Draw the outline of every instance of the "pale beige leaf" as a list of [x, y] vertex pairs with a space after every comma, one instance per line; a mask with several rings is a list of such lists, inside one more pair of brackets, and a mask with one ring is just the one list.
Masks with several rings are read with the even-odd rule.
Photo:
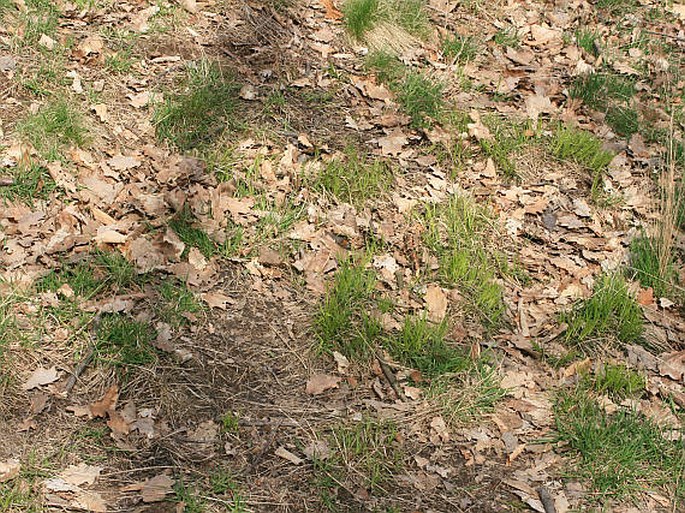
[[442, 288], [436, 285], [428, 285], [424, 298], [428, 312], [428, 318], [434, 322], [441, 322], [445, 317], [448, 305], [448, 298]]
[[71, 465], [58, 475], [66, 482], [78, 486], [86, 483], [90, 485], [94, 484], [96, 480], [99, 476], [102, 470], [102, 467], [90, 465], [83, 463], [76, 465]]
[[283, 447], [279, 447], [279, 448], [275, 450], [275, 455], [287, 460], [296, 465], [300, 465], [305, 461], [300, 458], [294, 454]]
[[307, 381], [305, 391], [307, 394], [314, 395], [319, 395], [330, 389], [338, 387], [341, 378], [325, 374], [318, 374], [313, 376]]
[[58, 378], [59, 374], [55, 366], [48, 369], [40, 367], [33, 371], [33, 372], [26, 382], [22, 386], [22, 390], [30, 390], [37, 387], [55, 382]]
[[15, 459], [9, 459], [4, 461], [0, 461], [0, 483], [8, 481], [18, 476], [20, 471], [21, 467], [19, 460]]
[[166, 496], [173, 492], [172, 487], [174, 482], [172, 478], [164, 474], [159, 475], [147, 480], [142, 484], [141, 491], [142, 500], [146, 503], [157, 502], [164, 500]]

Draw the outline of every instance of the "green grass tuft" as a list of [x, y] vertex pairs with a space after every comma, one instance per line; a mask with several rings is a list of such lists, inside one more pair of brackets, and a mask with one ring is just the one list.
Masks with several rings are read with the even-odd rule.
[[416, 71], [402, 64], [400, 60], [388, 52], [373, 52], [367, 58], [366, 67], [375, 73], [379, 81], [387, 85], [390, 90], [395, 94], [397, 101], [405, 112], [409, 115], [414, 128], [426, 128], [431, 126], [433, 121], [437, 120], [442, 116], [444, 108], [444, 101], [443, 96], [444, 84], [422, 72]]
[[35, 163], [30, 164], [17, 166], [11, 170], [12, 184], [0, 187], [0, 197], [8, 201], [21, 201], [32, 206], [35, 199], [47, 199], [57, 186], [46, 168]]
[[154, 121], [157, 137], [184, 151], [206, 146], [214, 142], [228, 130], [236, 128], [238, 124], [235, 115], [238, 87], [233, 78], [216, 64], [204, 60], [187, 69], [185, 77], [174, 92], [169, 92], [166, 101], [155, 110]]
[[443, 40], [441, 45], [443, 54], [449, 59], [461, 64], [473, 61], [477, 57], [479, 50], [477, 42], [474, 37], [456, 34], [451, 37], [446, 38]]
[[628, 273], [632, 279], [637, 279], [644, 288], [651, 287], [657, 297], [661, 297], [668, 296], [673, 290], [673, 286], [676, 282], [678, 277], [676, 264], [672, 257], [670, 262], [666, 265], [666, 269], [662, 270], [661, 258], [659, 245], [659, 241], [652, 237], [645, 235], [641, 235], [632, 240], [630, 246], [630, 266]]
[[315, 332], [321, 348], [326, 351], [338, 350], [347, 356], [364, 358], [371, 352], [374, 341], [380, 336], [382, 330], [378, 322], [368, 312], [376, 282], [376, 277], [373, 270], [366, 269], [364, 261], [343, 260], [314, 320]]
[[157, 306], [157, 313], [162, 320], [174, 326], [179, 326], [188, 324], [190, 319], [195, 314], [201, 313], [205, 309], [185, 283], [175, 280], [165, 280], [159, 287], [159, 296]]
[[564, 443], [569, 453], [578, 459], [571, 477], [580, 477], [588, 480], [591, 487], [590, 496], [607, 505], [612, 501], [625, 498], [635, 498], [642, 492], [660, 490], [664, 496], [671, 497], [675, 503], [685, 498], [685, 482], [682, 478], [685, 468], [685, 452], [681, 441], [667, 439], [664, 430], [651, 420], [633, 411], [620, 410], [613, 414], [608, 414], [586, 390], [579, 389], [559, 394], [554, 409], [557, 440]]
[[117, 366], [145, 365], [156, 361], [157, 355], [156, 351], [151, 344], [156, 336], [156, 332], [149, 323], [135, 320], [124, 314], [107, 314], [102, 317], [97, 330], [97, 340], [96, 347], [100, 357], [113, 362]]
[[424, 214], [424, 221], [426, 228], [424, 239], [428, 247], [437, 255], [440, 266], [438, 274], [445, 285], [452, 287], [456, 286], [471, 304], [471, 309], [489, 328], [499, 325], [505, 311], [502, 286], [497, 279], [499, 264], [496, 252], [488, 247], [488, 233], [492, 231], [493, 225], [487, 211], [477, 205], [465, 195], [455, 195], [445, 204], [428, 206]]
[[429, 19], [425, 7], [425, 0], [346, 0], [342, 9], [347, 29], [356, 40], [362, 41], [366, 33], [372, 29], [377, 23], [384, 22], [399, 27], [416, 36], [423, 37], [428, 33]]
[[18, 124], [17, 130], [36, 150], [43, 159], [50, 161], [59, 160], [63, 151], [71, 146], [84, 146], [88, 139], [88, 133], [81, 114], [74, 108], [72, 103], [62, 99], [47, 104]]
[[379, 16], [378, 10], [379, 6], [379, 0], [347, 0], [344, 4], [342, 9], [344, 16], [347, 29], [356, 40], [361, 40], [366, 32], [371, 29], [376, 22]]
[[239, 226], [233, 226], [225, 233], [225, 239], [223, 243], [219, 243], [214, 240], [203, 230], [198, 225], [197, 221], [189, 209], [185, 208], [176, 214], [169, 222], [169, 226], [178, 236], [181, 241], [187, 246], [182, 256], [186, 256], [189, 248], [194, 247], [198, 249], [206, 258], [210, 258], [216, 255], [220, 255], [226, 257], [232, 257], [239, 253], [242, 246], [243, 234], [243, 229]]
[[612, 274], [599, 276], [595, 283], [592, 296], [577, 303], [571, 311], [562, 314], [561, 320], [568, 325], [564, 336], [567, 344], [576, 347], [590, 348], [603, 342], [614, 340], [625, 344], [640, 341], [643, 330], [643, 321], [641, 309], [629, 291], [627, 284], [620, 274]]
[[367, 489], [378, 490], [400, 469], [404, 456], [398, 441], [398, 429], [394, 422], [387, 420], [375, 420], [366, 418], [361, 421], [351, 424], [342, 424], [333, 428], [332, 439], [337, 450], [334, 459], [341, 472], [343, 468], [355, 470], [347, 474], [349, 479], [358, 480], [360, 485]]
[[445, 374], [462, 372], [472, 367], [472, 362], [464, 352], [449, 345], [445, 338], [447, 331], [447, 324], [433, 324], [423, 318], [407, 317], [402, 328], [395, 336], [387, 337], [384, 344], [396, 360], [419, 371], [428, 378]]
[[315, 179], [313, 185], [314, 190], [330, 194], [339, 201], [349, 203], [359, 207], [364, 205], [367, 200], [379, 197], [391, 183], [392, 177], [389, 165], [384, 160], [368, 160], [352, 149], [347, 149], [345, 159], [333, 159], [326, 164]]
[[620, 400], [629, 397], [639, 396], [646, 390], [646, 378], [641, 374], [623, 365], [607, 364], [603, 364], [597, 371], [593, 377], [589, 378], [591, 387], [595, 391], [601, 394], [605, 394], [613, 399]]
[[591, 173], [592, 179], [592, 199], [597, 200], [601, 191], [602, 178], [614, 155], [610, 152], [604, 149], [602, 141], [592, 133], [561, 125], [557, 128], [554, 133], [549, 145], [549, 151], [556, 158], [562, 161], [569, 161], [581, 165]]
[[639, 115], [630, 105], [631, 99], [637, 94], [634, 80], [615, 73], [607, 72], [600, 73], [592, 73], [575, 79], [570, 88], [570, 96], [582, 100], [585, 105], [592, 109], [606, 114], [605, 122], [619, 135], [628, 137], [639, 130]]

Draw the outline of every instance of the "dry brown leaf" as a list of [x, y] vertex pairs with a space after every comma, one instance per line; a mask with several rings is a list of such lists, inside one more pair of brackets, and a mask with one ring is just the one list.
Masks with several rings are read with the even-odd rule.
[[97, 417], [105, 417], [109, 411], [114, 411], [118, 400], [118, 384], [113, 384], [106, 391], [101, 399], [90, 404], [89, 407], [92, 416]]
[[278, 456], [289, 461], [295, 465], [300, 465], [305, 461], [300, 458], [288, 450], [281, 446], [273, 452]]
[[345, 373], [349, 367], [350, 363], [347, 357], [337, 351], [333, 351], [333, 357], [337, 365], [337, 369], [340, 374], [345, 374]]
[[334, 6], [333, 0], [320, 0], [321, 5], [324, 7], [326, 12], [325, 15], [326, 18], [332, 20], [339, 20], [343, 18], [343, 13]]
[[537, 94], [526, 97], [525, 102], [526, 112], [529, 118], [535, 121], [537, 121], [540, 114], [553, 114], [556, 110], [549, 97], [544, 96], [540, 94]]
[[685, 382], [685, 350], [662, 354], [658, 364], [658, 370], [662, 376], [666, 376], [676, 381], [681, 381]]
[[448, 298], [442, 288], [436, 285], [429, 285], [426, 290], [424, 297], [428, 312], [428, 318], [432, 321], [438, 323], [442, 321], [445, 317], [448, 305]]
[[117, 171], [123, 171], [141, 166], [141, 161], [135, 157], [118, 154], [107, 160], [107, 164]]
[[339, 377], [323, 374], [318, 374], [313, 376], [307, 381], [305, 391], [307, 394], [314, 395], [319, 395], [332, 388], [338, 388], [341, 378]]
[[40, 367], [33, 371], [33, 372], [28, 379], [22, 386], [22, 390], [29, 390], [55, 382], [59, 377], [59, 373], [55, 366], [48, 369]]
[[71, 465], [59, 474], [59, 477], [63, 479], [67, 483], [77, 486], [79, 486], [85, 483], [90, 485], [94, 484], [102, 471], [102, 467], [89, 465], [84, 463], [77, 465]]
[[173, 492], [172, 486], [174, 482], [172, 478], [164, 474], [161, 474], [145, 481], [140, 489], [143, 502], [147, 503], [163, 501], [165, 497]]
[[21, 465], [18, 459], [9, 459], [4, 461], [0, 461], [0, 483], [6, 482], [18, 476], [21, 469]]
[[217, 308], [225, 310], [229, 307], [227, 306], [234, 304], [235, 300], [228, 296], [220, 292], [207, 292], [201, 294], [201, 298], [207, 303], [210, 308]]

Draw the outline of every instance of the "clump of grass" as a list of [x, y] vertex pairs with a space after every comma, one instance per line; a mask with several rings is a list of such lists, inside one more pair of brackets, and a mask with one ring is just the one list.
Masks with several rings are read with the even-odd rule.
[[347, 259], [341, 262], [333, 283], [328, 290], [314, 321], [315, 332], [321, 348], [326, 351], [337, 350], [350, 357], [365, 357], [372, 352], [374, 342], [381, 334], [382, 330], [377, 320], [369, 314], [373, 294], [376, 284], [376, 277], [373, 270], [367, 269], [364, 261], [355, 261]]
[[356, 206], [362, 206], [367, 200], [378, 197], [390, 184], [392, 177], [390, 167], [387, 162], [380, 160], [369, 160], [353, 149], [348, 149], [344, 157], [330, 160], [323, 168], [315, 179], [313, 189], [330, 194], [339, 201], [351, 203]]
[[517, 31], [514, 27], [499, 29], [494, 36], [493, 41], [498, 45], [504, 47], [518, 48], [520, 45], [520, 38]]
[[234, 434], [238, 432], [239, 428], [240, 419], [239, 415], [232, 411], [227, 411], [221, 418], [221, 432], [226, 433]]
[[630, 102], [636, 92], [634, 81], [621, 75], [609, 72], [593, 73], [578, 78], [571, 84], [570, 91], [571, 97], [580, 99], [590, 108], [605, 113], [607, 124], [619, 135], [629, 137], [639, 129], [639, 118], [637, 112], [630, 106]]
[[448, 59], [461, 64], [472, 61], [477, 57], [479, 49], [476, 39], [471, 36], [464, 36], [456, 34], [451, 37], [445, 38], [442, 42], [442, 52]]
[[219, 469], [210, 474], [209, 485], [212, 494], [226, 497], [230, 500], [230, 504], [223, 503], [226, 513], [247, 513], [248, 509], [244, 498], [241, 492], [240, 487], [230, 472], [224, 469]]
[[597, 278], [591, 297], [577, 303], [571, 311], [562, 314], [561, 320], [568, 325], [564, 336], [566, 343], [572, 346], [590, 348], [603, 342], [607, 342], [613, 339], [623, 344], [640, 341], [643, 330], [643, 322], [642, 313], [639, 306], [629, 290], [626, 282], [620, 274], [616, 273], [601, 276]]
[[454, 195], [446, 204], [429, 206], [424, 213], [424, 219], [426, 230], [424, 239], [429, 248], [437, 255], [440, 265], [439, 276], [446, 285], [452, 287], [456, 286], [472, 304], [472, 309], [487, 326], [494, 327], [498, 325], [505, 311], [502, 286], [497, 280], [498, 265], [494, 252], [488, 248], [487, 233], [492, 231], [493, 225], [488, 213], [465, 195]]
[[441, 117], [444, 107], [443, 93], [445, 85], [422, 72], [416, 71], [404, 65], [392, 54], [385, 52], [373, 52], [367, 59], [367, 67], [374, 71], [379, 81], [387, 85], [396, 96], [397, 101], [405, 112], [410, 116], [413, 128], [425, 128], [431, 126], [432, 122]]
[[615, 155], [604, 149], [602, 141], [593, 134], [589, 132], [562, 125], [556, 129], [549, 145], [549, 150], [554, 157], [560, 160], [573, 162], [582, 166], [590, 172], [592, 177], [592, 194], [595, 201], [600, 193], [603, 175]]
[[431, 126], [433, 120], [438, 119], [444, 106], [443, 93], [445, 85], [421, 72], [409, 70], [398, 84], [391, 86], [397, 96], [398, 102], [406, 113], [410, 116], [412, 124], [415, 128], [425, 128]]
[[614, 399], [620, 400], [629, 397], [638, 396], [642, 394], [646, 387], [646, 380], [643, 375], [623, 365], [609, 364], [603, 364], [596, 372], [592, 378], [589, 378], [591, 388], [598, 393], [605, 394]]
[[46, 0], [25, 0], [26, 9], [21, 11], [18, 16], [18, 22], [21, 29], [22, 38], [18, 43], [23, 46], [35, 46], [43, 34], [54, 38], [59, 22], [60, 11], [58, 6], [54, 1]]
[[379, 0], [349, 0], [344, 3], [342, 10], [345, 18], [345, 23], [348, 30], [354, 38], [361, 40], [363, 36], [376, 22], [379, 16], [378, 10], [379, 4]]
[[600, 37], [599, 33], [595, 31], [585, 30], [580, 30], [575, 33], [576, 41], [579, 47], [586, 51], [590, 55], [597, 57], [598, 55], [598, 42]]
[[146, 365], [155, 361], [157, 357], [155, 349], [151, 344], [156, 336], [155, 330], [149, 323], [135, 320], [125, 314], [108, 314], [103, 316], [98, 326], [96, 346], [98, 354], [118, 366]]
[[39, 109], [37, 113], [31, 115], [18, 124], [17, 130], [36, 150], [43, 158], [50, 161], [57, 160], [61, 157], [61, 152], [71, 146], [84, 146], [88, 140], [86, 128], [81, 113], [74, 108], [73, 104], [63, 99], [50, 102]]
[[477, 419], [485, 413], [493, 411], [496, 404], [506, 396], [507, 391], [500, 386], [501, 378], [495, 369], [483, 361], [471, 362], [470, 370], [454, 375], [443, 375], [432, 380], [426, 392], [426, 398], [438, 407], [447, 423], [453, 425], [459, 425]]
[[677, 279], [677, 270], [672, 254], [667, 254], [666, 260], [662, 262], [662, 255], [660, 249], [660, 238], [641, 235], [632, 240], [630, 246], [630, 265], [629, 274], [632, 279], [637, 279], [643, 287], [651, 287], [657, 297], [663, 297], [669, 295], [672, 291], [672, 285]]
[[377, 490], [393, 476], [400, 469], [404, 455], [397, 439], [398, 435], [398, 429], [394, 422], [387, 420], [377, 420], [366, 418], [353, 424], [341, 424], [333, 428], [331, 438], [337, 450], [332, 464], [337, 467], [339, 472], [346, 468], [355, 470], [347, 474], [347, 480], [356, 480], [358, 484], [366, 489]]
[[679, 224], [683, 210], [683, 181], [678, 175], [679, 158], [673, 134], [673, 126], [668, 136], [668, 151], [666, 157], [666, 165], [659, 175], [659, 189], [660, 193], [657, 219], [650, 228], [651, 235], [642, 234], [634, 239], [631, 244], [630, 262], [631, 266], [630, 270], [635, 278], [645, 287], [652, 287], [655, 293], [660, 297], [674, 293], [678, 280], [678, 276], [674, 253]]
[[203, 230], [199, 226], [196, 219], [192, 213], [188, 208], [184, 208], [175, 215], [169, 222], [169, 226], [178, 236], [181, 241], [187, 246], [181, 257], [186, 257], [189, 247], [196, 247], [206, 258], [210, 258], [216, 255], [227, 257], [235, 256], [240, 250], [242, 246], [243, 232], [242, 228], [238, 226], [232, 226], [225, 235], [225, 239], [223, 243], [219, 243], [214, 240]]
[[0, 187], [0, 197], [8, 201], [21, 201], [29, 205], [33, 205], [35, 199], [47, 199], [57, 186], [46, 168], [36, 163], [30, 163], [26, 165], [20, 165], [14, 168], [11, 173], [12, 183], [6, 186]]
[[157, 313], [162, 320], [176, 326], [184, 325], [188, 323], [190, 317], [203, 311], [203, 306], [184, 282], [172, 280], [165, 280], [159, 287], [159, 297], [157, 305]]
[[418, 370], [427, 377], [433, 377], [449, 373], [456, 373], [464, 371], [471, 367], [471, 362], [464, 352], [453, 347], [446, 341], [447, 323], [433, 324], [421, 317], [407, 317], [402, 328], [395, 336], [387, 337], [384, 344], [395, 359], [406, 365]]
[[233, 77], [214, 63], [204, 60], [188, 67], [184, 78], [174, 92], [170, 91], [165, 102], [157, 107], [154, 114], [154, 121], [157, 137], [184, 151], [208, 145], [217, 140], [226, 130], [236, 128], [238, 124], [235, 115], [238, 87]]
[[361, 41], [366, 33], [374, 28], [377, 24], [382, 22], [402, 28], [410, 34], [421, 36], [425, 35], [429, 22], [428, 16], [425, 10], [425, 0], [347, 0], [344, 4], [342, 9], [347, 29], [354, 38]]
[[102, 292], [109, 291], [115, 293], [124, 289], [129, 289], [137, 284], [139, 277], [133, 266], [124, 256], [117, 252], [104, 253], [99, 252], [74, 264], [65, 264], [59, 269], [54, 269], [36, 281], [35, 286], [36, 290], [40, 292], [50, 291], [55, 292], [66, 284], [71, 288], [76, 296], [82, 299], [89, 299]]
[[498, 170], [506, 177], [512, 179], [517, 178], [517, 173], [516, 166], [512, 157], [526, 145], [529, 139], [526, 135], [526, 128], [529, 128], [524, 124], [507, 122], [495, 117], [489, 117], [483, 120], [490, 130], [493, 137], [492, 139], [481, 139], [480, 145], [486, 156], [492, 158]]
[[560, 394], [554, 407], [557, 441], [564, 443], [570, 454], [578, 460], [571, 477], [587, 478], [592, 488], [592, 496], [600, 503], [626, 498], [636, 498], [640, 493], [657, 489], [676, 503], [685, 497], [685, 482], [682, 478], [685, 467], [685, 453], [680, 440], [669, 440], [662, 428], [653, 421], [633, 411], [621, 410], [609, 415], [586, 390], [580, 389]]

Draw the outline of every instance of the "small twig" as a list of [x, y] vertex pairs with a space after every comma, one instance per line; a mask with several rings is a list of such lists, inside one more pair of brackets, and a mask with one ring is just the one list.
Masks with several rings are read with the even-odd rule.
[[684, 37], [673, 35], [657, 32], [656, 31], [644, 30], [645, 33], [665, 38], [669, 38], [680, 42], [685, 42], [685, 37]]
[[255, 456], [253, 460], [248, 467], [247, 471], [244, 473], [247, 475], [251, 474], [261, 462], [266, 454], [270, 449], [273, 445], [276, 439], [281, 423], [277, 423], [273, 429], [272, 435], [266, 444], [262, 448]]
[[64, 394], [65, 396], [69, 394], [75, 385], [77, 380], [94, 358], [96, 346], [96, 343], [92, 334], [92, 330], [98, 327], [100, 320], [100, 314], [96, 314], [82, 329], [89, 325], [89, 333], [88, 333], [91, 344], [87, 352], [69, 377], [64, 386]]
[[376, 348], [375, 355], [379, 363], [383, 373], [386, 379], [387, 380], [399, 399], [402, 401], [406, 401], [406, 397], [402, 392], [397, 385], [396, 379], [390, 368], [390, 367], [380, 354], [380, 353]]
[[78, 365], [73, 372], [69, 377], [64, 387], [64, 394], [67, 395], [70, 393], [76, 382], [79, 377], [90, 363], [93, 359], [95, 351], [94, 345], [89, 348], [89, 349], [85, 356]]
[[540, 487], [537, 491], [545, 511], [545, 513], [558, 513], [555, 506], [554, 501], [549, 491], [544, 487]]

